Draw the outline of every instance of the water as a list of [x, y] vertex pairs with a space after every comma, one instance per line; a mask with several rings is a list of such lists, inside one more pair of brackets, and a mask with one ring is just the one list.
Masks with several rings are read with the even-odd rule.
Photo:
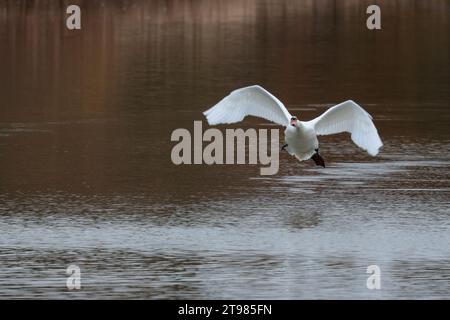
[[[449, 1], [391, 1], [382, 4], [382, 31], [370, 32], [365, 27], [365, 10], [370, 2], [352, 0], [342, 1], [121, 1], [82, 1], [82, 30], [70, 32], [64, 28], [65, 6], [59, 1], [0, 1], [0, 298], [115, 298], [138, 299], [187, 298], [311, 299], [318, 298], [383, 299], [388, 298], [450, 298], [450, 117]], [[372, 158], [356, 148], [345, 134], [320, 138], [326, 170], [281, 154], [279, 174], [260, 177], [258, 165], [197, 166], [174, 166], [170, 160], [170, 133], [177, 128], [193, 128], [193, 120], [202, 120], [202, 112], [236, 87], [259, 83], [279, 97], [300, 120], [313, 118], [333, 104], [352, 98], [372, 114], [385, 146], [378, 157]], [[70, 292], [66, 287], [66, 269], [71, 263], [81, 267], [82, 290]], [[381, 290], [368, 290], [366, 268], [375, 264], [381, 267]], [[275, 128], [258, 119], [248, 119], [238, 127]]]

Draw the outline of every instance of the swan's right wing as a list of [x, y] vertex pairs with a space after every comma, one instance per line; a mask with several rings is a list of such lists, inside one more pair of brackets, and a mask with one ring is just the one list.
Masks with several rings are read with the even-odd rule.
[[283, 104], [274, 96], [266, 90], [257, 85], [236, 89], [214, 106], [203, 113], [206, 117], [209, 124], [213, 125], [222, 123], [227, 124], [242, 121], [247, 115], [263, 118], [281, 125], [285, 126], [289, 125], [291, 116]]

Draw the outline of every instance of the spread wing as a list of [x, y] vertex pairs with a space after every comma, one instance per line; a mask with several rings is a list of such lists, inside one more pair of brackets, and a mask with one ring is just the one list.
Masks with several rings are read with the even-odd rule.
[[262, 87], [257, 85], [252, 86], [246, 87], [233, 91], [214, 106], [203, 113], [206, 117], [209, 124], [213, 125], [222, 123], [227, 124], [241, 121], [247, 116], [253, 116], [263, 118], [281, 125], [288, 126], [291, 116], [283, 104], [274, 96]]
[[374, 156], [378, 154], [379, 148], [383, 145], [376, 128], [373, 123], [370, 114], [357, 104], [351, 100], [348, 100], [329, 109], [320, 116], [308, 122], [309, 124], [313, 126], [318, 135], [326, 135], [335, 134], [343, 132], [349, 132], [354, 143], [361, 148], [367, 151], [370, 155]]

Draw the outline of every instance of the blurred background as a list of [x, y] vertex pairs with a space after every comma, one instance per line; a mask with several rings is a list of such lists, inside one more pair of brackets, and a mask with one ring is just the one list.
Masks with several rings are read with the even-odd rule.
[[[449, 298], [450, 260], [450, 181], [450, 108], [450, 2], [446, 0], [394, 0], [390, 1], [326, 0], [200, 0], [116, 1], [0, 0], [0, 257], [0, 298], [287, 298]], [[260, 178], [258, 165], [174, 166], [170, 159], [172, 131], [177, 128], [193, 129], [193, 120], [203, 120], [202, 112], [236, 88], [258, 83], [278, 97], [301, 121], [316, 117], [328, 107], [348, 99], [355, 100], [371, 113], [385, 146], [377, 158], [372, 158], [354, 146], [347, 135], [321, 137], [321, 151], [329, 167], [323, 170], [281, 154], [279, 175]], [[72, 262], [81, 266], [83, 290], [70, 292], [65, 286], [65, 268]], [[382, 271], [382, 291], [366, 289], [366, 266], [379, 263]], [[66, 7], [77, 3], [81, 9], [81, 30], [66, 30]], [[366, 8], [373, 3], [381, 7], [381, 30], [366, 29]], [[247, 119], [237, 127], [275, 128], [261, 119]]]

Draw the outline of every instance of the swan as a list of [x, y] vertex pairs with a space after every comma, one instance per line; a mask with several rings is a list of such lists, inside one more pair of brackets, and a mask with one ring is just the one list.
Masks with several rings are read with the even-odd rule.
[[351, 138], [356, 145], [366, 151], [372, 156], [376, 156], [383, 144], [373, 123], [370, 114], [352, 100], [345, 101], [330, 108], [318, 117], [309, 121], [299, 121], [297, 117], [290, 114], [282, 102], [269, 92], [259, 85], [253, 85], [233, 91], [211, 108], [203, 112], [209, 125], [229, 124], [241, 121], [247, 116], [253, 116], [263, 118], [285, 127], [285, 143], [280, 150], [286, 151], [300, 161], [312, 159], [316, 165], [325, 167], [325, 161], [319, 153], [319, 144], [317, 136], [322, 135], [328, 135], [346, 132], [351, 133]]

